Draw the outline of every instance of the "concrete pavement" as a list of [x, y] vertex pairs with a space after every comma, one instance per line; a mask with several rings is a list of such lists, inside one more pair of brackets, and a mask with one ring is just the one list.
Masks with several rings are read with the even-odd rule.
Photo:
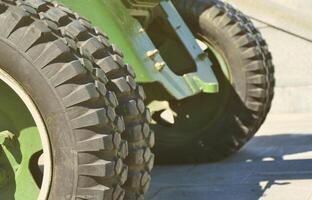
[[160, 166], [156, 167], [153, 173], [153, 179], [151, 188], [147, 199], [152, 200], [241, 200], [255, 200], [259, 199], [268, 200], [312, 200], [312, 114], [274, 114], [269, 117], [266, 123], [255, 138], [236, 155], [222, 162], [213, 164], [174, 166]]

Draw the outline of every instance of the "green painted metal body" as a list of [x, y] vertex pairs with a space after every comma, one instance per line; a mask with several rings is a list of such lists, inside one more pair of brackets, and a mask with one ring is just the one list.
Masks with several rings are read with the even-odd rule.
[[23, 102], [12, 89], [7, 86], [4, 82], [0, 81], [0, 90], [1, 94], [0, 103], [0, 189], [1, 199], [9, 200], [18, 199], [36, 200], [40, 191], [29, 170], [29, 164], [31, 156], [42, 149], [41, 140], [33, 118]]
[[[116, 44], [123, 52], [126, 62], [131, 64], [137, 75], [136, 81], [143, 83], [150, 83], [157, 82], [161, 83], [172, 96], [177, 99], [182, 99], [197, 94], [201, 92], [212, 93], [218, 92], [218, 83], [211, 69], [211, 63], [206, 55], [204, 56], [194, 37], [172, 4], [170, 0], [163, 0], [159, 1], [160, 5], [167, 16], [169, 22], [175, 30], [179, 39], [187, 50], [197, 66], [197, 72], [190, 73], [180, 76], [175, 74], [170, 68], [160, 54], [156, 52], [156, 48], [151, 40], [138, 21], [130, 15], [129, 11], [125, 6], [121, 0], [57, 0], [61, 3], [75, 11], [89, 20], [97, 27], [106, 33], [112, 42]], [[155, 0], [146, 0], [145, 2], [155, 2]], [[148, 55], [152, 52], [155, 52], [150, 56]], [[141, 0], [136, 2], [142, 2]]]

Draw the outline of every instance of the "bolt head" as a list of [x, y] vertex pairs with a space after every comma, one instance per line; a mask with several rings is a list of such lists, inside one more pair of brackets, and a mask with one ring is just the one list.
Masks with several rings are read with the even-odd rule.
[[11, 139], [11, 141], [14, 137], [14, 134], [7, 130], [5, 131], [0, 132], [0, 145], [4, 145], [4, 144], [7, 139]]
[[162, 71], [163, 69], [166, 65], [166, 63], [164, 62], [158, 62], [154, 65], [156, 66], [154, 66], [157, 71]]
[[140, 28], [139, 31], [139, 33], [144, 33], [145, 32], [144, 28]]
[[159, 52], [156, 48], [155, 50], [151, 50], [146, 52], [145, 56], [149, 58], [154, 58]]

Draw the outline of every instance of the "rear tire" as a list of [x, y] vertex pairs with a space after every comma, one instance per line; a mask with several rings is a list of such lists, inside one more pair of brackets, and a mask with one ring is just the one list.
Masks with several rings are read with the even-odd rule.
[[[166, 129], [158, 124], [155, 129], [156, 133], [156, 146], [155, 151], [157, 160], [162, 163], [181, 162], [198, 162], [215, 161], [226, 158], [236, 152], [246, 143], [252, 138], [264, 121], [270, 109], [273, 96], [274, 82], [274, 69], [271, 56], [266, 43], [252, 23], [241, 13], [229, 5], [217, 0], [198, 1], [176, 0], [174, 2], [177, 8], [191, 29], [195, 36], [203, 42], [211, 45], [223, 58], [227, 64], [230, 77], [229, 78], [221, 71], [220, 66], [212, 66], [220, 84], [220, 90], [219, 94], [211, 95], [200, 95], [183, 100], [178, 102], [172, 101], [171, 104], [175, 108], [180, 109], [181, 113], [189, 112], [191, 116], [209, 107], [217, 107], [214, 113], [210, 113], [207, 117], [216, 116], [212, 119], [205, 122], [203, 126], [192, 130], [188, 130], [173, 126]], [[211, 100], [215, 101], [215, 104], [208, 104]], [[193, 121], [189, 125], [194, 125], [198, 121]]]

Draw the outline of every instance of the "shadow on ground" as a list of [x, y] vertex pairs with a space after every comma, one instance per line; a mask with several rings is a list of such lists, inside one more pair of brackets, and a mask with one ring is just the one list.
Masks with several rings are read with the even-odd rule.
[[[258, 136], [253, 139], [240, 153], [229, 159], [219, 163], [201, 165], [157, 166], [153, 173], [153, 182], [147, 200], [204, 200], [208, 199], [219, 200], [255, 200], [265, 196], [267, 190], [272, 190], [273, 194], [269, 196], [273, 198], [275, 192], [278, 197], [285, 196], [289, 199], [295, 199], [290, 195], [301, 195], [300, 199], [308, 199], [312, 195], [312, 190], [307, 188], [312, 188], [312, 134], [283, 134]], [[291, 191], [285, 189], [297, 181], [301, 182], [294, 185]]]

